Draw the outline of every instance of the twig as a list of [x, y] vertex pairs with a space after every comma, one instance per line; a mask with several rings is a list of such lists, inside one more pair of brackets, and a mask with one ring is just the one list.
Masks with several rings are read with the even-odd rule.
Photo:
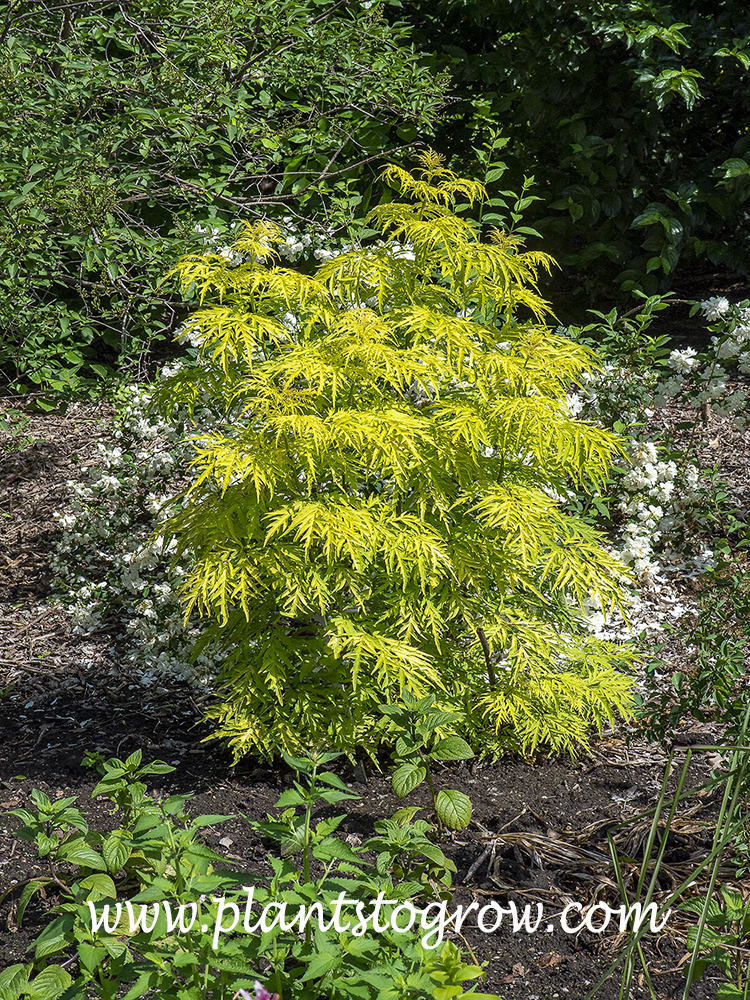
[[486, 635], [481, 627], [477, 626], [476, 630], [484, 655], [489, 678], [490, 688], [494, 689], [496, 685], [496, 681], [494, 669], [491, 660], [491, 653], [488, 641]]
[[493, 847], [493, 843], [489, 843], [479, 858], [472, 864], [465, 877], [464, 881], [468, 882], [490, 853]]

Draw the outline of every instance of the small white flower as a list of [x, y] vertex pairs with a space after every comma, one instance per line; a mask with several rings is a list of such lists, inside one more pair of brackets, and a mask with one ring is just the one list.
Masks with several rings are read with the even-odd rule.
[[645, 537], [641, 536], [630, 539], [625, 546], [624, 551], [628, 557], [635, 559], [642, 559], [648, 557], [651, 551], [651, 547], [648, 541]]
[[592, 631], [597, 632], [601, 631], [607, 624], [605, 616], [602, 612], [594, 612], [594, 613], [587, 615], [587, 621], [589, 626]]
[[674, 480], [677, 475], [677, 465], [673, 460], [666, 463], [659, 462], [657, 466], [657, 477], [659, 482], [668, 482], [666, 481]]
[[634, 465], [640, 465], [644, 466], [657, 462], [657, 449], [654, 442], [649, 441], [647, 442], [640, 442], [632, 449], [631, 454]]
[[674, 481], [666, 481], [658, 484], [655, 491], [656, 497], [663, 503], [667, 503], [669, 500], [674, 490], [675, 486]]
[[567, 410], [571, 417], [575, 417], [583, 410], [584, 404], [579, 394], [575, 393], [566, 395], [566, 404]]
[[717, 358], [724, 359], [730, 359], [737, 356], [742, 348], [740, 342], [733, 337], [729, 336], [724, 338], [712, 337], [712, 345], [714, 346]]

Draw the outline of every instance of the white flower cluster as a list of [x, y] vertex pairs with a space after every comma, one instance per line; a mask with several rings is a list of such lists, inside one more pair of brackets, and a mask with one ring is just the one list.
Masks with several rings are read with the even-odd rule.
[[707, 321], [711, 323], [720, 319], [728, 313], [730, 305], [729, 301], [724, 297], [711, 297], [701, 303], [701, 309]]
[[197, 349], [201, 347], [203, 343], [203, 337], [199, 323], [188, 320], [179, 327], [175, 333], [175, 339], [178, 344], [185, 345], [189, 345]]
[[739, 306], [730, 308], [727, 327], [722, 335], [713, 337], [712, 342], [717, 358], [723, 360], [736, 360], [740, 371], [744, 373], [750, 373], [750, 308]]
[[[89, 633], [116, 622], [120, 626], [119, 638], [127, 644], [126, 660], [139, 671], [142, 683], [147, 686], [166, 674], [200, 686], [207, 683], [217, 670], [211, 655], [202, 654], [191, 664], [190, 651], [200, 631], [185, 626], [177, 591], [187, 572], [187, 562], [170, 565], [176, 544], [152, 539], [153, 530], [165, 516], [177, 509], [171, 500], [186, 475], [193, 449], [185, 442], [185, 422], [166, 422], [149, 412], [150, 392], [140, 385], [129, 386], [128, 399], [111, 432], [117, 444], [99, 444], [99, 462], [81, 470], [87, 474], [87, 482], [68, 482], [73, 496], [70, 513], [56, 515], [63, 532], [51, 563], [60, 595], [71, 616], [71, 626], [76, 633]], [[217, 422], [207, 410], [198, 414], [203, 430], [213, 428]], [[182, 366], [178, 363], [164, 370], [163, 374], [175, 374]]]
[[692, 371], [698, 364], [697, 352], [692, 348], [688, 348], [684, 350], [674, 350], [669, 354], [668, 363], [670, 367], [681, 373]]
[[204, 244], [211, 246], [217, 244], [221, 238], [221, 230], [217, 227], [201, 226], [200, 224], [196, 224], [194, 228], [195, 233], [203, 237]]
[[[678, 571], [684, 576], [694, 576], [713, 560], [713, 554], [702, 550], [697, 554], [685, 551], [683, 545], [686, 520], [698, 499], [698, 469], [691, 464], [680, 470], [674, 460], [661, 461], [657, 443], [648, 438], [639, 439], [644, 423], [654, 412], [647, 404], [652, 401], [659, 405], [668, 394], [675, 396], [684, 393], [683, 374], [677, 374], [657, 386], [658, 394], [642, 377], [622, 366], [607, 363], [602, 371], [583, 375], [578, 392], [567, 395], [566, 408], [571, 415], [593, 420], [602, 426], [613, 427], [616, 421], [632, 426], [630, 433], [629, 463], [614, 482], [614, 502], [625, 519], [613, 539], [613, 553], [632, 569], [640, 583], [650, 588], [664, 584], [663, 572]], [[677, 365], [692, 360], [695, 352], [673, 352], [671, 362], [680, 354]]]
[[697, 555], [685, 556], [680, 545], [686, 513], [698, 495], [699, 471], [695, 465], [689, 463], [681, 471], [674, 461], [659, 461], [657, 447], [653, 441], [633, 442], [630, 450], [631, 468], [622, 476], [622, 483], [629, 495], [620, 501], [619, 508], [626, 518], [616, 552], [626, 564], [631, 565], [638, 578], [643, 582], [651, 585], [658, 579], [660, 572], [669, 568], [678, 570], [685, 576], [694, 576], [716, 563], [713, 554], [705, 545]]
[[[303, 229], [296, 223], [292, 216], [286, 215], [279, 224], [284, 234], [284, 241], [275, 247], [277, 253], [288, 263], [297, 263], [303, 261], [324, 262], [352, 247], [341, 248], [336, 242], [336, 232], [333, 227], [321, 224], [305, 223]], [[216, 227], [196, 225], [194, 229], [206, 248], [224, 258], [230, 267], [236, 267], [249, 259], [236, 252], [231, 245], [222, 245], [223, 238], [220, 229]], [[230, 235], [237, 225], [233, 222], [229, 228]]]
[[630, 426], [630, 465], [622, 473], [614, 494], [625, 520], [616, 543], [618, 553], [644, 583], [654, 586], [663, 572], [678, 571], [685, 577], [698, 574], [715, 565], [715, 557], [709, 546], [694, 538], [690, 554], [685, 547], [687, 525], [701, 521], [699, 511], [702, 495], [698, 469], [690, 463], [679, 469], [675, 461], [660, 461], [656, 442], [638, 439], [656, 408], [677, 397], [696, 411], [709, 402], [715, 416], [731, 416], [739, 429], [750, 426], [750, 408], [746, 391], [729, 391], [728, 372], [720, 361], [737, 362], [741, 371], [750, 371], [750, 303], [730, 304], [726, 298], [715, 297], [701, 304], [705, 319], [716, 324], [710, 349], [700, 354], [693, 348], [672, 351], [666, 363], [671, 372], [660, 377], [657, 367], [634, 372], [621, 365], [607, 364], [601, 372], [585, 374], [577, 391], [567, 396], [567, 411], [611, 428], [618, 422]]
[[[639, 420], [639, 414], [642, 407], [644, 386], [642, 378], [625, 366], [608, 362], [595, 372], [584, 372], [580, 377], [580, 385], [577, 392], [568, 397], [577, 412], [571, 415], [580, 415], [584, 418], [611, 426], [615, 419], [627, 424], [634, 423]], [[579, 408], [578, 399], [583, 404]]]
[[584, 402], [579, 393], [572, 393], [566, 395], [566, 408], [568, 415], [574, 418], [578, 416], [582, 411], [584, 407]]
[[697, 408], [710, 403], [718, 416], [735, 416], [735, 425], [742, 430], [748, 425], [747, 394], [740, 390], [728, 393], [727, 371], [719, 362], [737, 363], [741, 372], [750, 374], [750, 309], [745, 302], [734, 306], [725, 297], [714, 297], [702, 302], [701, 308], [707, 322], [719, 324], [719, 335], [712, 336], [710, 351], [701, 356], [692, 348], [671, 351], [667, 363], [676, 374], [658, 383], [653, 390], [654, 405], [663, 406], [672, 398], [681, 397], [691, 406]]

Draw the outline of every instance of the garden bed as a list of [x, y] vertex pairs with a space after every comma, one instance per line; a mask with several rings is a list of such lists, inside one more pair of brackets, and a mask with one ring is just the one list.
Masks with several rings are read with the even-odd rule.
[[[178, 769], [161, 783], [164, 790], [195, 793], [191, 813], [244, 814], [262, 820], [292, 776], [283, 769], [245, 760], [234, 768], [221, 746], [199, 742], [209, 729], [197, 723], [206, 697], [183, 685], [165, 681], [146, 687], [122, 665], [121, 638], [114, 625], [85, 636], [72, 636], [63, 610], [52, 605], [47, 562], [58, 530], [52, 512], [63, 510], [69, 493], [66, 481], [80, 477], [80, 465], [96, 459], [95, 440], [109, 410], [77, 404], [66, 415], [35, 416], [27, 428], [31, 440], [2, 455], [3, 519], [1, 524], [4, 577], [0, 662], [0, 808], [28, 807], [31, 788], [43, 789], [53, 800], [75, 794], [95, 829], [112, 824], [106, 804], [89, 801], [94, 779], [80, 763], [86, 750], [122, 757], [141, 747], [145, 761], [161, 758]], [[468, 929], [465, 936], [480, 962], [487, 962], [487, 978], [480, 988], [506, 998], [582, 996], [604, 974], [617, 951], [617, 934], [564, 933], [556, 916], [571, 901], [613, 900], [606, 832], [654, 804], [667, 758], [664, 747], [645, 744], [629, 726], [598, 740], [577, 762], [540, 756], [528, 762], [509, 756], [495, 763], [445, 766], [439, 780], [469, 793], [475, 809], [471, 827], [449, 837], [444, 850], [457, 866], [453, 905], [496, 900], [503, 906], [541, 903], [554, 920], [533, 934], [504, 928], [487, 935]], [[0, 969], [20, 961], [46, 922], [46, 912], [58, 901], [52, 894], [30, 907], [20, 928], [16, 919], [18, 892], [12, 888], [45, 869], [31, 845], [13, 838], [16, 820], [0, 820], [0, 894], [6, 892], [0, 911]], [[716, 797], [704, 793], [682, 807], [669, 837], [664, 888], [711, 846]], [[341, 764], [340, 773], [363, 798], [352, 805], [343, 831], [354, 843], [370, 834], [373, 821], [391, 815], [399, 804], [386, 777], [371, 766]], [[681, 995], [687, 918], [674, 914], [663, 932], [647, 939], [646, 953], [658, 997]], [[206, 840], [236, 869], [266, 876], [269, 845], [240, 818], [206, 830]], [[747, 489], [748, 451], [714, 419], [700, 429], [704, 443], [719, 464], [729, 467], [740, 494]], [[702, 753], [691, 768], [687, 786], [704, 783], [718, 758]], [[714, 742], [715, 732], [694, 725], [685, 727], [684, 743]], [[714, 996], [718, 981], [709, 975], [690, 992], [697, 999]], [[602, 998], [617, 997], [620, 981], [616, 973], [601, 989]], [[428, 799], [419, 789], [408, 802], [428, 806]], [[680, 597], [689, 603], [696, 584], [689, 582]], [[679, 636], [672, 638], [672, 657], [680, 658]], [[633, 995], [648, 995], [640, 978]]]

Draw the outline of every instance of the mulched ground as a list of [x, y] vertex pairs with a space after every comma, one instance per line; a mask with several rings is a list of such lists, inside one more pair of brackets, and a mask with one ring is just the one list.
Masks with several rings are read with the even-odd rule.
[[[667, 757], [662, 750], [613, 737], [601, 741], [577, 763], [541, 757], [529, 762], [506, 758], [495, 764], [447, 766], [436, 777], [441, 786], [464, 789], [475, 803], [472, 826], [441, 845], [458, 869], [452, 908], [476, 899], [481, 906], [494, 899], [504, 907], [543, 903], [544, 920], [535, 935], [503, 928], [488, 936], [470, 928], [465, 935], [480, 962], [488, 962], [487, 977], [481, 988], [509, 1000], [571, 996], [583, 998], [617, 954], [615, 935], [564, 934], [555, 918], [568, 902], [607, 901], [618, 906], [606, 837], [606, 831], [654, 805]], [[172, 691], [150, 698], [142, 692], [97, 692], [89, 683], [86, 692], [59, 694], [54, 705], [3, 713], [4, 737], [0, 760], [0, 809], [29, 806], [29, 790], [39, 787], [53, 799], [75, 794], [93, 829], [111, 829], [108, 804], [89, 800], [95, 781], [80, 763], [85, 749], [122, 757], [141, 747], [146, 760], [160, 758], [177, 765], [177, 771], [160, 782], [162, 793], [195, 792], [190, 814], [243, 814], [263, 820], [290, 779], [288, 772], [244, 761], [233, 769], [220, 747], [196, 743], [203, 730], [194, 730], [195, 708], [187, 692]], [[24, 879], [47, 872], [31, 845], [11, 837], [17, 820], [0, 818], [0, 892], [17, 884], [0, 909], [0, 968], [20, 961], [44, 925], [47, 910], [57, 901], [54, 896], [30, 910], [19, 929], [14, 909]], [[717, 804], [716, 794], [699, 794], [683, 806], [669, 836], [662, 889], [676, 885], [710, 847]], [[365, 839], [376, 819], [387, 817], [405, 803], [395, 798], [387, 780], [373, 769], [343, 765], [338, 771], [363, 798], [351, 806], [341, 833]], [[661, 999], [682, 996], [685, 918], [673, 913], [664, 932], [647, 940], [648, 965]], [[271, 875], [266, 853], [270, 848], [242, 819], [235, 819], [206, 831], [206, 840], [233, 869]], [[623, 854], [638, 857], [648, 828], [646, 821], [617, 835]], [[691, 769], [687, 787], [696, 787], [708, 780], [711, 760], [702, 759]], [[709, 978], [690, 992], [698, 1000], [713, 997], [719, 980]], [[619, 996], [615, 977], [598, 994], [605, 1000]], [[419, 790], [406, 801], [429, 809], [426, 795]], [[692, 732], [692, 740], [711, 740], [710, 733]], [[641, 979], [632, 996], [648, 996]], [[637, 878], [637, 865], [626, 866], [630, 882]]]
[[[157, 786], [167, 792], [195, 792], [190, 812], [265, 817], [291, 778], [284, 770], [245, 760], [234, 768], [221, 745], [200, 742], [209, 730], [199, 721], [204, 703], [194, 691], [171, 683], [145, 688], [122, 665], [116, 632], [105, 629], [84, 638], [70, 633], [64, 611], [50, 604], [49, 556], [59, 532], [51, 513], [64, 510], [69, 497], [67, 480], [79, 478], [78, 467], [95, 459], [99, 424], [110, 412], [106, 406], [76, 405], [65, 415], [36, 415], [27, 429], [33, 441], [8, 442], [15, 450], [0, 451], [0, 811], [29, 805], [31, 788], [43, 789], [52, 799], [75, 794], [95, 829], [111, 824], [106, 803], [90, 800], [94, 774], [80, 765], [87, 749], [122, 757], [141, 747], [145, 760], [162, 759], [178, 767]], [[545, 919], [536, 934], [467, 931], [466, 937], [480, 962], [488, 962], [487, 979], [479, 988], [510, 1000], [545, 1000], [567, 996], [581, 998], [607, 970], [619, 944], [612, 933], [571, 935], [547, 922], [568, 903], [608, 899], [616, 906], [606, 832], [653, 805], [668, 758], [663, 747], [645, 744], [631, 728], [624, 727], [595, 743], [592, 753], [573, 761], [544, 757], [448, 766], [437, 776], [441, 785], [466, 790], [475, 804], [473, 825], [441, 845], [457, 866], [455, 905], [475, 900], [544, 904]], [[45, 924], [54, 896], [29, 910], [21, 928], [16, 919], [17, 900], [24, 880], [45, 870], [31, 846], [12, 836], [17, 820], [0, 816], [0, 970], [20, 960]], [[710, 845], [717, 806], [715, 794], [699, 793], [681, 808], [669, 835], [662, 890], [678, 883]], [[731, 431], [728, 422], [711, 417], [700, 430], [702, 454], [730, 479], [736, 500], [750, 510], [750, 449], [747, 436]], [[364, 839], [376, 819], [389, 816], [404, 803], [393, 796], [388, 780], [372, 767], [341, 765], [340, 773], [363, 798], [351, 807], [343, 832]], [[649, 967], [659, 999], [682, 997], [687, 919], [673, 914], [664, 932], [647, 940]], [[268, 872], [268, 845], [239, 818], [206, 831], [206, 839], [235, 869]], [[638, 859], [647, 827], [645, 821], [615, 833], [624, 854]], [[705, 783], [718, 759], [710, 754], [697, 754], [687, 784], [693, 788]], [[696, 1000], [714, 998], [719, 980], [712, 972], [689, 993]], [[715, 730], [685, 724], [684, 743], [713, 742]], [[605, 983], [598, 996], [612, 1000], [620, 994], [617, 974]], [[683, 655], [678, 635], [670, 640], [673, 659]], [[641, 976], [631, 995], [648, 996]], [[419, 790], [407, 802], [429, 805]], [[721, 877], [739, 884], [728, 866]], [[638, 878], [634, 864], [627, 877]]]

